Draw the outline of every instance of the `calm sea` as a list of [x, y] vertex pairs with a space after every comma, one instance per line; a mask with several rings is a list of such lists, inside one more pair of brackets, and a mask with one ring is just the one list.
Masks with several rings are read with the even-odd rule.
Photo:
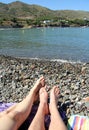
[[3, 54], [11, 56], [33, 58], [37, 58], [54, 60], [65, 61], [84, 62], [89, 62], [89, 28], [66, 28], [50, 27], [48, 28], [41, 28], [23, 29], [0, 29], [0, 54]]

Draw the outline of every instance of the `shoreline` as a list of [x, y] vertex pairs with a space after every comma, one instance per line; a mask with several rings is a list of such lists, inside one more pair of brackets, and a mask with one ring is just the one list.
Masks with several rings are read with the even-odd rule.
[[45, 61], [52, 62], [65, 63], [75, 64], [79, 64], [84, 65], [82, 64], [86, 65], [84, 64], [89, 64], [89, 62], [84, 62], [79, 60], [77, 61], [72, 60], [60, 59], [53, 59], [43, 58], [31, 57], [27, 57], [23, 56], [25, 57], [16, 56], [6, 55], [7, 54], [3, 55], [5, 54], [0, 54], [0, 57], [4, 57], [16, 59], [29, 60], [35, 60], [43, 62], [43, 61], [47, 62]]
[[66, 28], [73, 28], [71, 27], [80, 28], [89, 28], [89, 26], [85, 25], [78, 25], [80, 26], [76, 25], [65, 26], [51, 25], [41, 25], [43, 26], [35, 25], [31, 25], [29, 26], [30, 25], [21, 27], [16, 26], [18, 27], [8, 26], [0, 26], [0, 29], [3, 29], [1, 28], [6, 29], [10, 28], [15, 29], [25, 29], [38, 28], [45, 28], [43, 27], [47, 28], [50, 27], [54, 27], [57, 28], [55, 27]]
[[[69, 63], [65, 63], [54, 61], [45, 60], [31, 59], [15, 58], [15, 57], [0, 55], [0, 98], [0, 102], [19, 102], [27, 95], [34, 83], [39, 77], [43, 75], [45, 77], [47, 85], [51, 87], [55, 85], [56, 85], [60, 87], [60, 99], [59, 97], [60, 106], [63, 107], [64, 111], [65, 111], [68, 118], [73, 114], [77, 114], [82, 115], [89, 116], [89, 113], [85, 103], [83, 99], [89, 96], [89, 63], [77, 63], [73, 64]], [[65, 109], [66, 107], [66, 111]]]

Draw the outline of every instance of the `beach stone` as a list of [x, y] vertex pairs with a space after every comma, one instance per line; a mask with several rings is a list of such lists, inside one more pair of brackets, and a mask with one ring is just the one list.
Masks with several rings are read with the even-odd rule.
[[63, 111], [65, 111], [68, 119], [71, 115], [77, 113], [75, 114], [88, 115], [89, 117], [88, 103], [86, 103], [86, 105], [84, 100], [82, 101], [83, 98], [89, 97], [89, 64], [80, 64], [74, 63], [76, 64], [67, 63], [63, 63], [50, 61], [25, 59], [16, 58], [0, 56], [0, 102], [20, 102], [28, 94], [30, 90], [34, 85], [34, 84], [38, 78], [42, 75], [45, 77], [47, 86], [50, 86], [50, 89], [55, 85], [59, 86], [60, 90], [60, 94], [59, 101], [58, 99], [60, 106], [58, 107], [62, 107]]
[[12, 79], [12, 89], [16, 89], [16, 84]]
[[72, 95], [72, 100], [75, 100], [77, 97], [77, 95]]
[[80, 86], [76, 85], [75, 84], [74, 90], [79, 90], [80, 88]]
[[68, 95], [70, 95], [70, 90], [67, 89], [64, 93]]
[[68, 100], [65, 100], [65, 104], [70, 105], [71, 103], [70, 99], [66, 99]]
[[84, 67], [84, 65], [81, 70], [82, 73], [86, 73], [85, 72], [87, 68], [88, 67]]
[[68, 115], [70, 112], [70, 108], [68, 108], [66, 114]]

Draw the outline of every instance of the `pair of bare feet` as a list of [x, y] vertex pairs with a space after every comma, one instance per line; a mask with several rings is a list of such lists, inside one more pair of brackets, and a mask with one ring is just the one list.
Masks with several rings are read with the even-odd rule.
[[49, 130], [67, 130], [67, 129], [58, 111], [57, 107], [57, 103], [59, 95], [60, 91], [59, 93], [59, 88], [56, 86], [53, 87], [50, 92], [50, 102], [48, 106], [48, 94], [47, 90], [46, 92], [47, 88], [45, 84], [45, 81], [44, 77], [41, 77], [36, 83], [32, 89], [31, 91], [34, 93], [34, 101], [36, 98], [38, 94], [39, 96], [40, 101], [39, 106], [37, 112], [28, 130], [32, 130], [36, 129], [37, 130], [45, 130], [45, 128], [44, 119], [46, 114], [50, 114], [50, 119]]
[[[49, 130], [55, 130], [53, 129], [60, 130], [58, 129], [67, 130], [63, 122], [59, 113], [58, 114], [57, 105], [57, 100], [59, 96], [59, 88], [56, 86], [53, 87], [50, 93], [50, 102], [48, 106], [48, 94], [46, 90], [45, 80], [44, 77], [40, 77], [42, 78], [38, 79], [36, 83], [29, 93], [27, 97], [21, 102], [9, 108], [5, 111], [1, 113], [0, 114], [0, 130], [2, 129], [7, 130], [17, 130], [21, 125], [27, 118], [31, 111], [32, 106], [34, 102], [34, 101], [38, 100], [38, 96], [40, 100], [40, 101], [38, 109], [36, 114], [28, 129], [29, 130], [35, 130], [33, 129], [40, 130], [45, 130], [44, 119], [45, 115], [50, 113], [51, 120], [49, 128]], [[3, 125], [4, 122], [7, 125]]]
[[50, 92], [50, 103], [48, 107], [48, 95], [47, 90], [46, 92], [47, 86], [45, 85], [45, 81], [44, 77], [40, 77], [42, 78], [38, 79], [36, 83], [32, 89], [33, 92], [34, 90], [35, 94], [35, 99], [33, 100], [38, 100], [38, 95], [40, 99], [40, 104], [45, 104], [44, 107], [44, 111], [46, 115], [47, 113], [48, 115], [49, 111], [51, 111], [51, 106], [53, 105], [57, 106], [57, 103], [59, 95], [60, 92], [58, 87], [56, 86], [53, 87]]

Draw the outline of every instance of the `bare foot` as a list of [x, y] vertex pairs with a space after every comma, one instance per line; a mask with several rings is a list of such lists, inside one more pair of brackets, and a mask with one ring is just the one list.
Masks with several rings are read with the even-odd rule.
[[47, 114], [49, 113], [47, 101], [48, 99], [48, 93], [46, 91], [45, 87], [42, 87], [39, 92], [40, 102], [41, 105], [44, 105], [44, 113]]
[[60, 92], [58, 87], [56, 86], [54, 86], [51, 91], [50, 94], [50, 103], [49, 107], [51, 110], [52, 105], [58, 106], [57, 105], [59, 94]]
[[39, 92], [40, 88], [41, 88], [45, 86], [45, 80], [43, 76], [39, 78], [32, 89], [30, 90], [34, 92], [35, 96], [34, 101], [37, 101], [39, 96]]
[[36, 94], [40, 89], [40, 88], [45, 86], [45, 80], [43, 76], [39, 78], [36, 82], [33, 88], [32, 88], [35, 92]]

